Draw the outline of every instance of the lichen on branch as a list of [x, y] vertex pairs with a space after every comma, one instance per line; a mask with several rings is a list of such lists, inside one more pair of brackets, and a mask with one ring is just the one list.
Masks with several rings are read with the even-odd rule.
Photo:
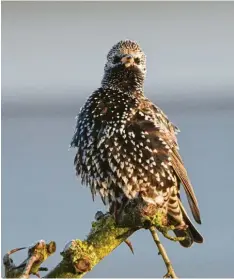
[[69, 245], [67, 245], [62, 253], [63, 259], [57, 267], [45, 276], [48, 278], [79, 278], [84, 276], [88, 272], [104, 258], [108, 255], [123, 242], [134, 232], [139, 228], [117, 226], [112, 216], [106, 213], [100, 220], [92, 222], [92, 229], [87, 237], [84, 241], [78, 240], [72, 240]]
[[[166, 236], [171, 227], [167, 227], [166, 224], [164, 212], [152, 205], [148, 205], [143, 202], [138, 200], [126, 206], [126, 207], [118, 218], [118, 225], [112, 215], [108, 214], [100, 214], [96, 221], [92, 222], [92, 228], [86, 239], [82, 241], [78, 239], [69, 242], [61, 253], [62, 259], [61, 261], [53, 270], [49, 271], [45, 278], [80, 278], [93, 269], [103, 258], [107, 256], [122, 243], [127, 241], [128, 237], [141, 228], [149, 229], [153, 227], [157, 228]], [[34, 249], [34, 258], [30, 257], [23, 263], [27, 263], [27, 268], [22, 269], [22, 265], [17, 267], [12, 263], [5, 266], [7, 278], [26, 277], [32, 274], [38, 275], [38, 272], [42, 263], [50, 255], [49, 253], [43, 254], [42, 252], [47, 250]], [[15, 271], [9, 273], [10, 268]], [[173, 237], [174, 242], [178, 240]]]
[[[5, 277], [8, 278], [28, 278], [32, 274], [38, 276], [36, 277], [40, 277], [39, 271], [46, 271], [49, 269], [42, 267], [41, 268], [41, 264], [50, 256], [56, 251], [56, 243], [53, 241], [47, 244], [44, 240], [40, 240], [34, 244], [29, 247], [17, 248], [10, 251], [5, 255], [3, 259], [3, 263], [5, 267]], [[19, 266], [15, 265], [13, 261], [9, 256], [17, 251], [28, 248], [28, 256]]]

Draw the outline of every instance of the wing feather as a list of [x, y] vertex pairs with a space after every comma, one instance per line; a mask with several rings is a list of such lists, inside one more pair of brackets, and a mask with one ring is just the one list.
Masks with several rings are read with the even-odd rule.
[[200, 211], [199, 212], [198, 202], [195, 195], [193, 188], [193, 187], [190, 181], [186, 170], [184, 166], [181, 158], [177, 150], [176, 151], [175, 147], [171, 155], [172, 159], [172, 166], [179, 179], [182, 183], [184, 187], [188, 200], [193, 216], [197, 223], [201, 224]]
[[200, 212], [197, 199], [194, 192], [193, 187], [190, 181], [182, 159], [178, 151], [178, 145], [176, 135], [179, 130], [174, 124], [172, 124], [162, 110], [157, 107], [153, 105], [151, 108], [154, 113], [155, 118], [155, 122], [158, 126], [160, 123], [160, 129], [151, 126], [150, 132], [151, 136], [162, 139], [170, 148], [171, 152], [170, 151], [171, 161], [172, 167], [178, 178], [184, 187], [188, 200], [193, 216], [197, 223], [201, 224]]

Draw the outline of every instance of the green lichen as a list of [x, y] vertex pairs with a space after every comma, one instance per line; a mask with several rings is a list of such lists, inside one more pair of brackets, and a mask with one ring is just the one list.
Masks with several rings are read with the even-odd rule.
[[91, 245], [86, 241], [82, 241], [78, 239], [79, 240], [75, 240], [71, 246], [70, 251], [70, 258], [75, 268], [78, 261], [82, 259], [86, 259], [89, 260], [91, 267], [90, 265], [90, 270], [91, 270], [93, 266], [97, 264], [98, 259], [95, 252], [93, 245]]
[[121, 227], [117, 226], [112, 216], [109, 215], [96, 222], [88, 236], [87, 243], [95, 248], [96, 254], [99, 261], [103, 259], [105, 256], [111, 252], [117, 247], [124, 241], [126, 240], [129, 235], [134, 231], [128, 227]]
[[[92, 223], [92, 228], [85, 241], [78, 240], [74, 240], [66, 251], [61, 253], [63, 259], [61, 263], [52, 271], [45, 277], [52, 278], [58, 277], [61, 278], [78, 278], [82, 277], [96, 265], [106, 256], [109, 254], [123, 242], [135, 231], [137, 230], [136, 228], [122, 227], [117, 226], [112, 216], [106, 215], [99, 220]], [[77, 264], [82, 260], [86, 260], [90, 263], [89, 270], [82, 272], [77, 268]]]
[[165, 226], [163, 225], [165, 217], [165, 216], [163, 211], [159, 210], [154, 214], [156, 215], [149, 217], [145, 216], [144, 218], [150, 222], [150, 225], [152, 225], [156, 227], [156, 228], [160, 228]]
[[164, 237], [172, 241], [176, 241], [175, 242], [179, 241], [183, 241], [186, 237], [176, 237], [169, 235], [168, 231], [172, 231], [176, 228], [172, 225], [166, 226], [164, 224], [165, 216], [164, 212], [159, 210], [159, 211], [155, 212], [157, 213], [152, 217], [145, 217], [145, 221], [143, 222], [147, 222], [148, 220], [148, 228], [151, 226], [155, 226], [156, 229], [163, 234]]
[[56, 251], [56, 243], [53, 241], [47, 244], [46, 243], [45, 241], [40, 241], [35, 244], [35, 245], [30, 247], [28, 250], [28, 257], [22, 263], [17, 266], [14, 263], [10, 257], [10, 255], [16, 252], [26, 248], [26, 247], [21, 248], [17, 248], [10, 251], [5, 255], [3, 261], [5, 268], [5, 277], [8, 278], [28, 278], [31, 274], [35, 274], [39, 276], [39, 271], [47, 271], [48, 269], [44, 267], [41, 267], [41, 264], [50, 256]]
[[35, 248], [34, 252], [33, 253], [35, 256], [36, 254], [39, 259], [38, 261], [34, 262], [30, 271], [30, 274], [37, 274], [39, 271], [41, 265], [50, 255], [48, 253], [46, 245], [45, 247], [41, 248]]
[[51, 241], [51, 242], [47, 244], [43, 244], [39, 243], [29, 249], [29, 257], [35, 256], [38, 260], [34, 262], [30, 270], [29, 274], [38, 274], [38, 273], [41, 269], [41, 264], [50, 256], [56, 251], [56, 243], [53, 241]]
[[[144, 225], [147, 223], [156, 227], [157, 228], [166, 228], [163, 226], [165, 218], [164, 214], [165, 213], [157, 209], [156, 211], [143, 207], [139, 203], [137, 207], [130, 208], [120, 219], [120, 223], [117, 225], [112, 215], [106, 214], [104, 215], [97, 221], [92, 222], [92, 228], [85, 241], [77, 240], [73, 241], [71, 247], [63, 254], [64, 258], [60, 265], [53, 271], [49, 273], [46, 277], [55, 277], [78, 278], [82, 277], [105, 257], [108, 255], [122, 243], [132, 234], [137, 230], [145, 227]], [[90, 262], [90, 266], [88, 271], [82, 272], [77, 268], [77, 264], [82, 258]], [[57, 271], [59, 267], [60, 272]]]
[[[143, 204], [139, 202], [127, 206], [117, 225], [112, 215], [104, 214], [96, 221], [92, 222], [92, 227], [90, 232], [84, 241], [78, 239], [71, 242], [71, 244], [61, 254], [63, 258], [61, 262], [51, 271], [44, 277], [48, 278], [81, 278], [103, 259], [103, 258], [107, 256], [122, 243], [124, 242], [136, 231], [143, 228], [149, 229], [149, 227], [153, 226], [166, 235], [171, 228], [165, 226], [165, 213], [157, 208]], [[38, 267], [35, 266], [33, 271], [36, 271]], [[42, 256], [45, 258], [46, 254]]]

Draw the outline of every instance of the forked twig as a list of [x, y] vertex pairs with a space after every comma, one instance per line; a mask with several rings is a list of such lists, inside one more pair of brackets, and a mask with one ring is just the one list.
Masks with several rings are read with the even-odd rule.
[[[51, 241], [51, 242], [47, 244], [44, 240], [40, 240], [34, 244], [29, 247], [17, 248], [10, 251], [5, 255], [3, 259], [3, 263], [5, 267], [5, 277], [8, 278], [29, 278], [31, 274], [36, 275], [39, 279], [40, 277], [39, 271], [48, 271], [48, 269], [44, 267], [41, 267], [41, 264], [50, 256], [56, 251], [56, 245], [54, 241]], [[20, 265], [16, 266], [13, 261], [10, 257], [11, 254], [26, 248], [28, 248], [28, 256]]]

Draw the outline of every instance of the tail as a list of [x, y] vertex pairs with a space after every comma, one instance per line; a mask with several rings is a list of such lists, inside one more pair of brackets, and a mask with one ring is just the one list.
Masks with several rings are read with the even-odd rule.
[[174, 232], [177, 237], [187, 237], [182, 241], [180, 241], [180, 244], [184, 247], [188, 248], [189, 247], [193, 244], [193, 242], [199, 243], [203, 243], [203, 238], [202, 236], [194, 226], [188, 216], [180, 200], [179, 198], [179, 204], [183, 217], [183, 219], [186, 225], [188, 226], [186, 230], [183, 230], [175, 229]]

